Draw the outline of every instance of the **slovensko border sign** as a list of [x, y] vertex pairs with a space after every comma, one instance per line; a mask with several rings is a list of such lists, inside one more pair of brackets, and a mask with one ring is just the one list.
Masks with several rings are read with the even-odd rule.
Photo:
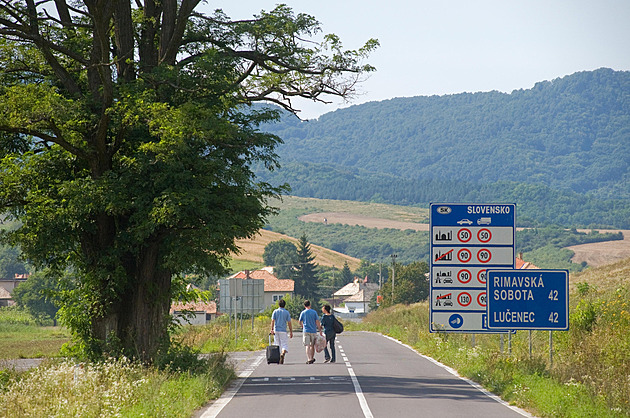
[[487, 305], [486, 270], [491, 269], [513, 269], [515, 260], [515, 204], [453, 204], [431, 203], [430, 208], [430, 247], [431, 264], [430, 280], [431, 306], [430, 310], [431, 322], [430, 332], [464, 332], [468, 333], [501, 332], [489, 330], [487, 326]]
[[487, 286], [488, 298], [487, 302], [488, 328], [498, 330], [568, 330], [569, 326], [568, 311], [568, 270], [535, 270], [487, 270]]

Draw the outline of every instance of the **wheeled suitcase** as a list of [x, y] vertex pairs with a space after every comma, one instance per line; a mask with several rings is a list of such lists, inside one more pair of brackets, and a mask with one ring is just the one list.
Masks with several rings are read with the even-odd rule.
[[269, 334], [269, 344], [266, 349], [266, 354], [267, 362], [268, 364], [273, 363], [279, 364], [280, 360], [280, 347], [277, 345], [272, 345], [271, 342], [271, 334]]

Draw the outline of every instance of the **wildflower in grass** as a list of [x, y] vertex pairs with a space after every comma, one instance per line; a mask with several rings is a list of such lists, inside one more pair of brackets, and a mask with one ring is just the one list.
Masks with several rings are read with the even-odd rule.
[[67, 361], [35, 369], [10, 385], [5, 393], [0, 395], [0, 417], [4, 416], [5, 411], [13, 411], [14, 416], [119, 416], [123, 407], [133, 402], [138, 390], [144, 383], [136, 379], [139, 375], [139, 366], [131, 365], [127, 359], [120, 359], [92, 365], [86, 364], [77, 364]]

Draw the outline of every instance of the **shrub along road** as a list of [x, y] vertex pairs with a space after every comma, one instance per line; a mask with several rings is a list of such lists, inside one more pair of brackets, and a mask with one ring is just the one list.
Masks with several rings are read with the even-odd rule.
[[289, 345], [290, 350], [284, 365], [266, 364], [263, 351], [251, 356], [247, 366], [241, 365], [239, 378], [221, 398], [196, 415], [203, 418], [228, 418], [233, 417], [294, 414], [300, 411], [309, 416], [316, 415], [344, 416], [345, 418], [434, 416], [442, 418], [455, 417], [514, 417], [531, 416], [526, 412], [508, 405], [471, 382], [461, 378], [449, 369], [389, 338], [376, 333], [362, 332], [347, 332], [337, 337], [337, 362], [333, 364], [323, 364], [323, 353], [316, 354], [317, 363], [307, 366], [304, 349], [301, 343], [301, 333], [296, 333]]

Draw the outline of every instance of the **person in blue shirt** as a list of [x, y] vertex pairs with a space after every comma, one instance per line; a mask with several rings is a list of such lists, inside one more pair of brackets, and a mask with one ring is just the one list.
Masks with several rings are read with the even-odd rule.
[[327, 347], [324, 350], [325, 363], [336, 363], [335, 341], [336, 335], [333, 325], [334, 321], [334, 316], [331, 312], [331, 307], [329, 304], [325, 304], [322, 308], [322, 317], [320, 321], [325, 333], [327, 345], [331, 346], [330, 347], [330, 354]]
[[[293, 336], [292, 326], [290, 313], [285, 308], [286, 303], [284, 299], [280, 299], [278, 302], [278, 308], [272, 313], [271, 328], [271, 334], [274, 335], [274, 343], [280, 347], [281, 352], [279, 364], [283, 364], [284, 362], [285, 356], [288, 351], [288, 338], [292, 338]], [[289, 332], [287, 336], [287, 327], [288, 325]]]
[[303, 327], [303, 344], [305, 347], [307, 359], [307, 364], [313, 364], [315, 361], [314, 354], [315, 356], [315, 344], [318, 332], [323, 333], [317, 312], [311, 308], [309, 300], [305, 300], [304, 305], [305, 309], [300, 313], [299, 320], [300, 325]]

